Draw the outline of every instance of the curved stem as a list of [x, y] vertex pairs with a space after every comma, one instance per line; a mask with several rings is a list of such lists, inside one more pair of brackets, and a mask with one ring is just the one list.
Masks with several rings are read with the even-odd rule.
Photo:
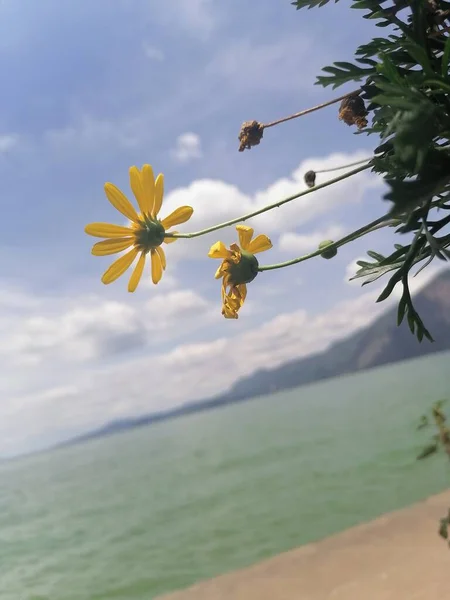
[[176, 238], [185, 238], [189, 239], [201, 236], [214, 231], [219, 230], [224, 228], [249, 219], [281, 206], [298, 198], [326, 187], [352, 176], [370, 167], [370, 163], [366, 164], [316, 186], [313, 188], [309, 188], [275, 203], [266, 206], [250, 213], [240, 216], [236, 218], [204, 229], [196, 232], [188, 233], [174, 233], [172, 234], [166, 232], [165, 237]]
[[264, 129], [283, 123], [318, 110], [343, 100], [348, 97], [358, 95], [362, 90], [358, 89], [341, 96], [337, 98], [318, 105], [293, 114], [291, 115], [263, 125]]
[[[384, 215], [359, 229], [344, 237], [334, 243], [327, 246], [327, 250], [340, 247], [379, 228], [394, 224], [395, 224], [399, 221], [393, 219], [386, 215]], [[313, 252], [285, 262], [270, 265], [260, 266], [257, 271], [262, 272], [282, 268], [303, 262], [321, 254], [324, 252], [324, 247]]]
[[313, 171], [317, 174], [335, 171], [354, 166], [367, 162], [371, 159], [370, 158], [366, 158], [348, 164], [326, 169], [318, 170]]

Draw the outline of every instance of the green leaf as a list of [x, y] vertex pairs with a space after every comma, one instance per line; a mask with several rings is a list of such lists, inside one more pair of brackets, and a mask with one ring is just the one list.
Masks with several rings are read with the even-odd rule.
[[384, 260], [385, 258], [384, 256], [374, 251], [370, 250], [368, 251], [367, 252], [368, 256], [380, 262]]
[[450, 37], [448, 37], [446, 41], [444, 51], [441, 60], [441, 74], [443, 78], [447, 78], [449, 70], [450, 52]]
[[[328, 3], [331, 0], [297, 0], [292, 2], [292, 5], [296, 6], [297, 11], [298, 10], [302, 8], [306, 8], [310, 9], [317, 6], [321, 7], [322, 6]], [[336, 4], [340, 0], [334, 0]]]
[[363, 78], [366, 77], [375, 72], [375, 67], [363, 68], [348, 62], [337, 62], [330, 66], [325, 67], [321, 70], [332, 75], [330, 76], [317, 76], [317, 83], [325, 87], [332, 84], [333, 89], [341, 85], [350, 81], [359, 81]]
[[400, 76], [399, 72], [394, 64], [391, 60], [388, 55], [383, 55], [381, 63], [378, 63], [377, 68], [377, 72], [383, 74], [387, 79], [393, 83], [396, 83], [399, 87], [404, 88], [408, 88], [407, 82]]
[[399, 327], [403, 320], [407, 306], [406, 300], [405, 300], [403, 296], [401, 297], [398, 307], [397, 320], [397, 327], [398, 325]]
[[405, 49], [418, 64], [421, 65], [425, 73], [429, 76], [434, 76], [434, 70], [431, 65], [426, 51], [423, 47], [416, 43], [410, 40], [400, 42], [401, 46]]
[[390, 279], [388, 283], [383, 291], [379, 296], [376, 301], [377, 303], [386, 300], [391, 294], [395, 287], [399, 282], [401, 278], [401, 272], [397, 271]]

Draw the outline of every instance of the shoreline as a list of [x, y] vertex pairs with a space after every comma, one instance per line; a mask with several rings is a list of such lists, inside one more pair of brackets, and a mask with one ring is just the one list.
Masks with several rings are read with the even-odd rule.
[[254, 565], [200, 582], [186, 589], [159, 596], [157, 600], [402, 600], [440, 600], [449, 594], [450, 550], [447, 544], [438, 534], [439, 519], [446, 515], [450, 507], [450, 489], [442, 493], [403, 509], [389, 513], [326, 538], [277, 555]]

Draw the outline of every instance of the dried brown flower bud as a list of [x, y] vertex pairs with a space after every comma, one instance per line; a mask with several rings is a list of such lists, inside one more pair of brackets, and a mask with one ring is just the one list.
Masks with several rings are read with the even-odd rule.
[[238, 138], [240, 142], [239, 151], [241, 152], [247, 149], [251, 149], [251, 147], [259, 144], [263, 136], [264, 126], [260, 123], [255, 120], [251, 121], [247, 121], [242, 124], [240, 132]]
[[310, 188], [313, 188], [315, 185], [316, 176], [316, 172], [312, 170], [309, 171], [304, 174], [304, 181], [306, 185]]
[[367, 119], [365, 118], [368, 114], [363, 100], [359, 95], [354, 96], [347, 96], [341, 103], [339, 111], [339, 119], [344, 121], [348, 126], [355, 125], [360, 129], [363, 129], [367, 124]]

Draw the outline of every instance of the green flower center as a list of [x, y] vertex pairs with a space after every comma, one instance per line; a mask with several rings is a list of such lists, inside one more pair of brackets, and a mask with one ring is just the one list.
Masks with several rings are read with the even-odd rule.
[[236, 285], [249, 283], [254, 280], [258, 273], [258, 268], [259, 264], [258, 261], [254, 255], [241, 249], [241, 258], [240, 262], [236, 264], [232, 263], [229, 268], [232, 283]]
[[135, 245], [147, 251], [161, 245], [164, 240], [165, 234], [165, 230], [161, 222], [146, 215], [141, 221], [140, 219], [139, 227], [134, 233], [136, 242]]

